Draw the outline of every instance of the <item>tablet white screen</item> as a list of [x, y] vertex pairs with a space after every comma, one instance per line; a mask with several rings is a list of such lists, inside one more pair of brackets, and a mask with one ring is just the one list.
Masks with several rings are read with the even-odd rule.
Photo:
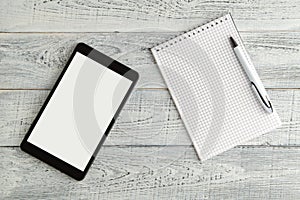
[[74, 57], [56, 89], [28, 139], [29, 142], [62, 160], [77, 168], [83, 172], [95, 150], [119, 106], [124, 98], [132, 83], [132, 81], [126, 78], [98, 63], [78, 52], [77, 52]]

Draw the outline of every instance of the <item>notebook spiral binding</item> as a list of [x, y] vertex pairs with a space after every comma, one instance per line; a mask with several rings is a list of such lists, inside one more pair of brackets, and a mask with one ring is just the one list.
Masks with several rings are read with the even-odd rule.
[[192, 36], [202, 32], [224, 22], [224, 21], [228, 20], [228, 17], [221, 17], [203, 25], [196, 27], [188, 31], [185, 31], [183, 34], [172, 38], [168, 41], [161, 44], [160, 44], [154, 48], [157, 51], [159, 51], [169, 47], [169, 46], [173, 46], [172, 45], [182, 41], [183, 40], [192, 37]]

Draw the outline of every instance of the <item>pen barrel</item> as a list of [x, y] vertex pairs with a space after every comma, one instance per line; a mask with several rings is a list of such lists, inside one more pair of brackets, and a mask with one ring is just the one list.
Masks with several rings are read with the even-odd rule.
[[248, 56], [247, 58], [246, 52], [242, 50], [242, 48], [238, 46], [239, 47], [235, 47], [234, 50], [235, 53], [238, 58], [239, 61], [248, 77], [250, 81], [255, 83], [259, 83], [259, 85], [263, 85], [262, 84], [261, 80], [260, 80], [257, 72], [252, 62]]
[[248, 77], [251, 83], [253, 90], [257, 96], [264, 108], [269, 112], [273, 112], [269, 98], [269, 97], [261, 81], [255, 68], [245, 50], [244, 52], [243, 49], [240, 47], [238, 46], [234, 48], [234, 51], [240, 63]]

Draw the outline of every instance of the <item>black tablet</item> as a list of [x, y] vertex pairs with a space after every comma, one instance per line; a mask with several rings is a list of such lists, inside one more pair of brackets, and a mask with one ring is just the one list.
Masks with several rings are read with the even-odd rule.
[[78, 180], [82, 180], [90, 167], [99, 149], [103, 143], [138, 79], [138, 73], [118, 62], [83, 43], [79, 43], [76, 47], [66, 65], [55, 84], [21, 144], [21, 149], [26, 152], [47, 163]]

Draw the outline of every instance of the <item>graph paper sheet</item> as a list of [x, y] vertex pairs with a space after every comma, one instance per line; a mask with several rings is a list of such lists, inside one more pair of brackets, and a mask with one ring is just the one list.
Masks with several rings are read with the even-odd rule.
[[229, 37], [232, 36], [243, 49], [245, 51], [244, 46], [230, 14], [228, 14], [157, 46], [151, 49], [157, 63], [191, 139], [199, 157], [203, 161], [256, 137], [272, 130], [280, 126], [281, 122], [275, 110], [272, 114], [267, 113], [262, 106], [252, 90], [249, 80], [238, 61], [229, 42]]

